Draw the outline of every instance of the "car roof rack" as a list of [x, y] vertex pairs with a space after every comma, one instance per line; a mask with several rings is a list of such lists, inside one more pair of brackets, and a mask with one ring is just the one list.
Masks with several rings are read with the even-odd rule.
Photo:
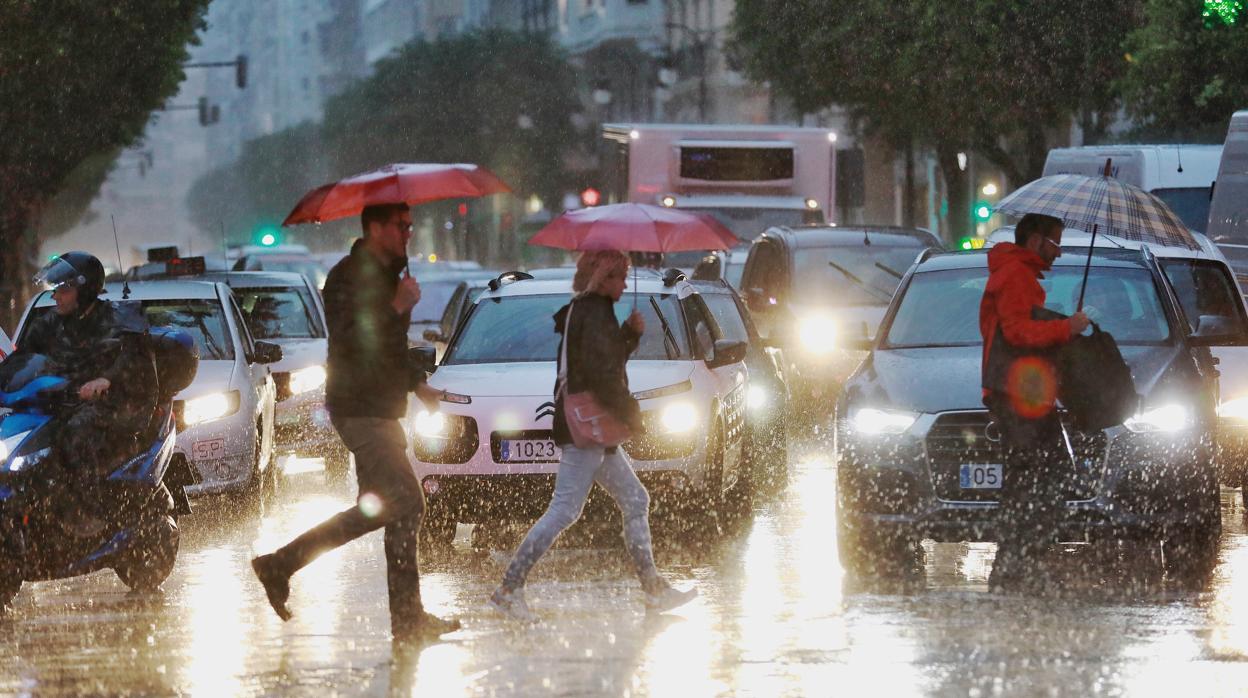
[[523, 271], [514, 270], [501, 273], [498, 277], [489, 281], [487, 285], [490, 291], [497, 291], [504, 285], [523, 280], [530, 280], [534, 278], [533, 275]]

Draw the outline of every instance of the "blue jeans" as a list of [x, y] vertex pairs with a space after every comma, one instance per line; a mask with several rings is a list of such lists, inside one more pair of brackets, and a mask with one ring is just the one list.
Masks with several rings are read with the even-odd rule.
[[579, 519], [592, 486], [596, 482], [606, 490], [621, 511], [625, 544], [643, 588], [650, 592], [662, 586], [654, 561], [648, 517], [649, 494], [637, 477], [626, 454], [620, 449], [608, 454], [603, 448], [582, 449], [570, 444], [563, 446], [553, 497], [546, 511], [530, 530], [514, 554], [503, 579], [503, 586], [511, 591], [523, 587], [529, 571], [551, 546], [560, 534]]

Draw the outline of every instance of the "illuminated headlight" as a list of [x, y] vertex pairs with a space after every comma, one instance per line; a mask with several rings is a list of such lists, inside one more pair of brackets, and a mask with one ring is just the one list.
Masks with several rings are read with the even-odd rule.
[[318, 365], [308, 367], [294, 371], [290, 375], [290, 390], [292, 394], [298, 394], [310, 391], [325, 385], [327, 375], [324, 367]]
[[215, 420], [234, 414], [239, 409], [239, 391], [229, 391], [210, 394], [184, 401], [183, 421], [188, 425], [198, 424]]
[[668, 433], [681, 433], [689, 431], [695, 428], [698, 422], [698, 415], [694, 405], [688, 402], [676, 402], [662, 409], [660, 416], [660, 423], [664, 431]]
[[15, 457], [9, 464], [8, 468], [10, 472], [16, 472], [36, 466], [44, 460], [51, 452], [51, 447], [47, 447], [30, 453]]
[[917, 419], [918, 415], [912, 412], [879, 409], [873, 408], [860, 408], [852, 414], [849, 421], [852, 429], [856, 432], [869, 435], [888, 434], [901, 434], [908, 430]]
[[1123, 425], [1131, 431], [1137, 433], [1165, 433], [1181, 431], [1190, 427], [1193, 421], [1191, 411], [1185, 406], [1178, 404], [1167, 404], [1145, 410], [1133, 417], [1127, 419]]
[[1223, 419], [1248, 422], [1248, 397], [1243, 397], [1227, 401], [1220, 404], [1217, 411], [1219, 417]]
[[800, 320], [798, 330], [798, 336], [803, 349], [810, 353], [821, 354], [828, 353], [833, 349], [836, 338], [835, 326], [831, 317], [824, 315], [814, 315]]
[[417, 435], [427, 438], [434, 438], [445, 437], [447, 430], [447, 420], [443, 412], [431, 412], [422, 409], [416, 413], [413, 419], [413, 429]]
[[757, 385], [750, 385], [747, 391], [747, 407], [752, 410], [757, 410], [765, 408], [770, 403], [770, 396], [768, 392], [764, 387]]

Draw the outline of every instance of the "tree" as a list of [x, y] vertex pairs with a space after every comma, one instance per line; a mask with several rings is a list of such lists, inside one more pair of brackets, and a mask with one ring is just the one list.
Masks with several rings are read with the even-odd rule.
[[845, 108], [863, 132], [878, 135], [902, 150], [930, 148], [937, 157], [949, 197], [951, 235], [960, 236], [970, 228], [970, 210], [965, 172], [958, 166], [958, 152], [976, 152], [1001, 168], [1012, 182], [1021, 183], [1040, 175], [1052, 135], [1075, 117], [1095, 131], [1115, 105], [1111, 81], [1121, 72], [1120, 44], [1134, 21], [1133, 0], [1109, 0], [1097, 3], [1055, 3], [1050, 0], [964, 0], [954, 3], [893, 2], [886, 0], [797, 0], [780, 4], [762, 0], [738, 0], [732, 27], [732, 50], [743, 59], [748, 76], [769, 82], [804, 112], [836, 105]]
[[48, 200], [56, 194], [70, 174], [92, 155], [113, 152], [139, 139], [152, 112], [178, 89], [188, 46], [201, 26], [208, 0], [61, 0], [57, 2], [10, 0], [0, 4], [0, 23], [5, 37], [0, 43], [0, 198], [0, 297], [11, 301], [0, 313], [10, 326], [29, 295], [29, 281], [37, 245], [37, 222]]
[[489, 29], [432, 42], [418, 41], [404, 46], [396, 55], [378, 62], [374, 74], [328, 102], [323, 132], [336, 177], [398, 161], [469, 162], [487, 166], [520, 192], [533, 192], [551, 202], [570, 186], [564, 162], [577, 141], [571, 117], [578, 107], [573, 70], [562, 53], [546, 37]]
[[187, 196], [193, 224], [214, 237], [224, 228], [230, 243], [249, 242], [251, 233], [263, 226], [279, 225], [297, 201], [310, 190], [330, 179], [327, 153], [324, 148], [319, 124], [305, 123], [245, 143], [236, 162], [209, 172], [197, 179]]
[[1221, 142], [1225, 136], [1231, 114], [1237, 109], [1248, 107], [1248, 73], [1243, 69], [1248, 62], [1248, 14], [1240, 2], [1197, 2], [1193, 0], [1148, 0], [1144, 12], [1146, 23], [1130, 35], [1126, 43], [1129, 66], [1121, 85], [1128, 114], [1139, 123], [1142, 136], [1154, 139]]

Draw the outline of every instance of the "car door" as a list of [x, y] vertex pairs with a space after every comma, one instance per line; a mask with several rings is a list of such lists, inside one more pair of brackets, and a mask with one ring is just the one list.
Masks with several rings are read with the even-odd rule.
[[246, 400], [254, 415], [254, 420], [260, 427], [256, 437], [261, 440], [260, 470], [267, 470], [273, 452], [274, 434], [274, 417], [276, 397], [276, 386], [268, 365], [256, 360], [255, 343], [242, 312], [232, 294], [227, 290], [223, 293], [225, 306], [229, 308], [229, 313], [241, 350], [238, 354], [239, 369], [244, 372], [248, 388]]
[[[743, 446], [746, 412], [746, 398], [748, 387], [748, 371], [744, 362], [737, 362], [708, 369], [714, 378], [724, 427], [725, 447], [724, 462], [725, 484], [733, 482], [743, 471], [745, 454]], [[713, 319], [713, 315], [700, 294], [693, 294], [682, 301], [690, 332], [690, 340], [695, 360], [706, 361], [714, 358], [714, 342], [723, 339], [730, 339]]]
[[464, 307], [468, 294], [468, 286], [467, 282], [461, 282], [452, 294], [442, 315], [437, 331], [426, 334], [425, 338], [431, 341], [436, 350], [436, 356], [439, 361], [444, 354], [448, 343], [457, 325], [459, 318], [463, 316]]

